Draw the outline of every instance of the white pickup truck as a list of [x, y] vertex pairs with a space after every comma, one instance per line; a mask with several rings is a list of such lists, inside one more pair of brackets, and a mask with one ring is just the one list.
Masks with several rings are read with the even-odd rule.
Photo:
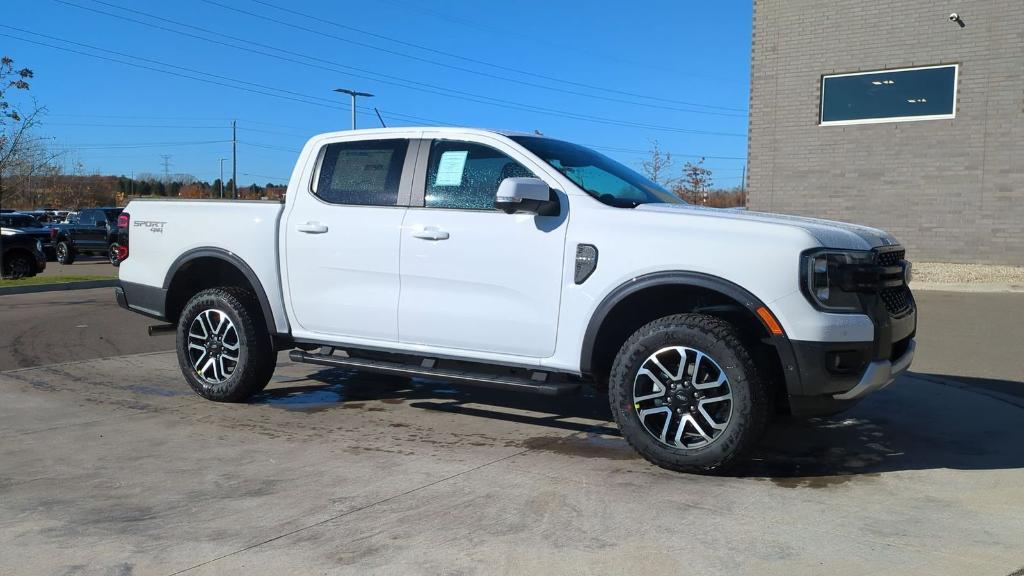
[[669, 469], [702, 472], [726, 470], [756, 444], [773, 412], [816, 416], [839, 411], [888, 384], [911, 364], [917, 312], [908, 285], [910, 268], [898, 243], [882, 231], [837, 222], [690, 206], [627, 167], [585, 147], [546, 137], [471, 129], [405, 128], [329, 133], [310, 138], [295, 165], [284, 202], [132, 200], [119, 221], [123, 261], [116, 296], [121, 306], [177, 326], [177, 355], [183, 375], [198, 394], [215, 401], [244, 401], [264, 389], [274, 369], [278, 350], [291, 350], [292, 361], [454, 381], [495, 388], [552, 395], [572, 393], [585, 382], [606, 391], [622, 434], [647, 460]]

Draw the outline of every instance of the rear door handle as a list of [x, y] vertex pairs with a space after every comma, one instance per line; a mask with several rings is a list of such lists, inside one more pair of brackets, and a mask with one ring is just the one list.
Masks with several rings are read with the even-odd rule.
[[318, 222], [308, 222], [297, 225], [296, 228], [299, 232], [310, 234], [321, 234], [328, 231], [328, 227], [325, 225]]
[[439, 240], [447, 240], [450, 236], [448, 232], [435, 227], [425, 227], [419, 230], [415, 230], [411, 233], [413, 237], [428, 240], [438, 241]]

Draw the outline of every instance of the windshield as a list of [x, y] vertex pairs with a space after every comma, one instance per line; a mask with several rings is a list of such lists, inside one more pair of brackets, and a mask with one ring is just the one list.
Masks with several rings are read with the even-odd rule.
[[589, 194], [607, 205], [630, 208], [647, 203], [684, 203], [681, 199], [633, 170], [603, 155], [585, 147], [567, 142], [540, 137], [526, 136], [514, 136], [510, 138], [523, 146], [560, 172]]

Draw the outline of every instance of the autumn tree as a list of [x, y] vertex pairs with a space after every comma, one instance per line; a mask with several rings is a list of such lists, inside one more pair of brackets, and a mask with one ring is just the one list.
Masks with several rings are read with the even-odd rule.
[[672, 190], [681, 198], [693, 204], [707, 204], [710, 190], [712, 186], [712, 171], [704, 166], [704, 158], [700, 157], [695, 163], [687, 161], [684, 166], [682, 176], [677, 185]]

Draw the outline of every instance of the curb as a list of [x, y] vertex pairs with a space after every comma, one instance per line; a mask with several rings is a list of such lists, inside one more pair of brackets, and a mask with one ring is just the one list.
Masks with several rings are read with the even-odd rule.
[[952, 283], [922, 282], [912, 281], [909, 286], [912, 291], [938, 291], [972, 293], [1020, 293], [1024, 292], [1024, 285], [1005, 283], [983, 283], [979, 282], [967, 283]]
[[116, 277], [108, 280], [96, 280], [73, 282], [46, 284], [41, 284], [22, 286], [0, 287], [0, 296], [9, 295], [37, 293], [54, 291], [77, 290], [100, 288], [114, 287], [119, 285], [119, 281]]

